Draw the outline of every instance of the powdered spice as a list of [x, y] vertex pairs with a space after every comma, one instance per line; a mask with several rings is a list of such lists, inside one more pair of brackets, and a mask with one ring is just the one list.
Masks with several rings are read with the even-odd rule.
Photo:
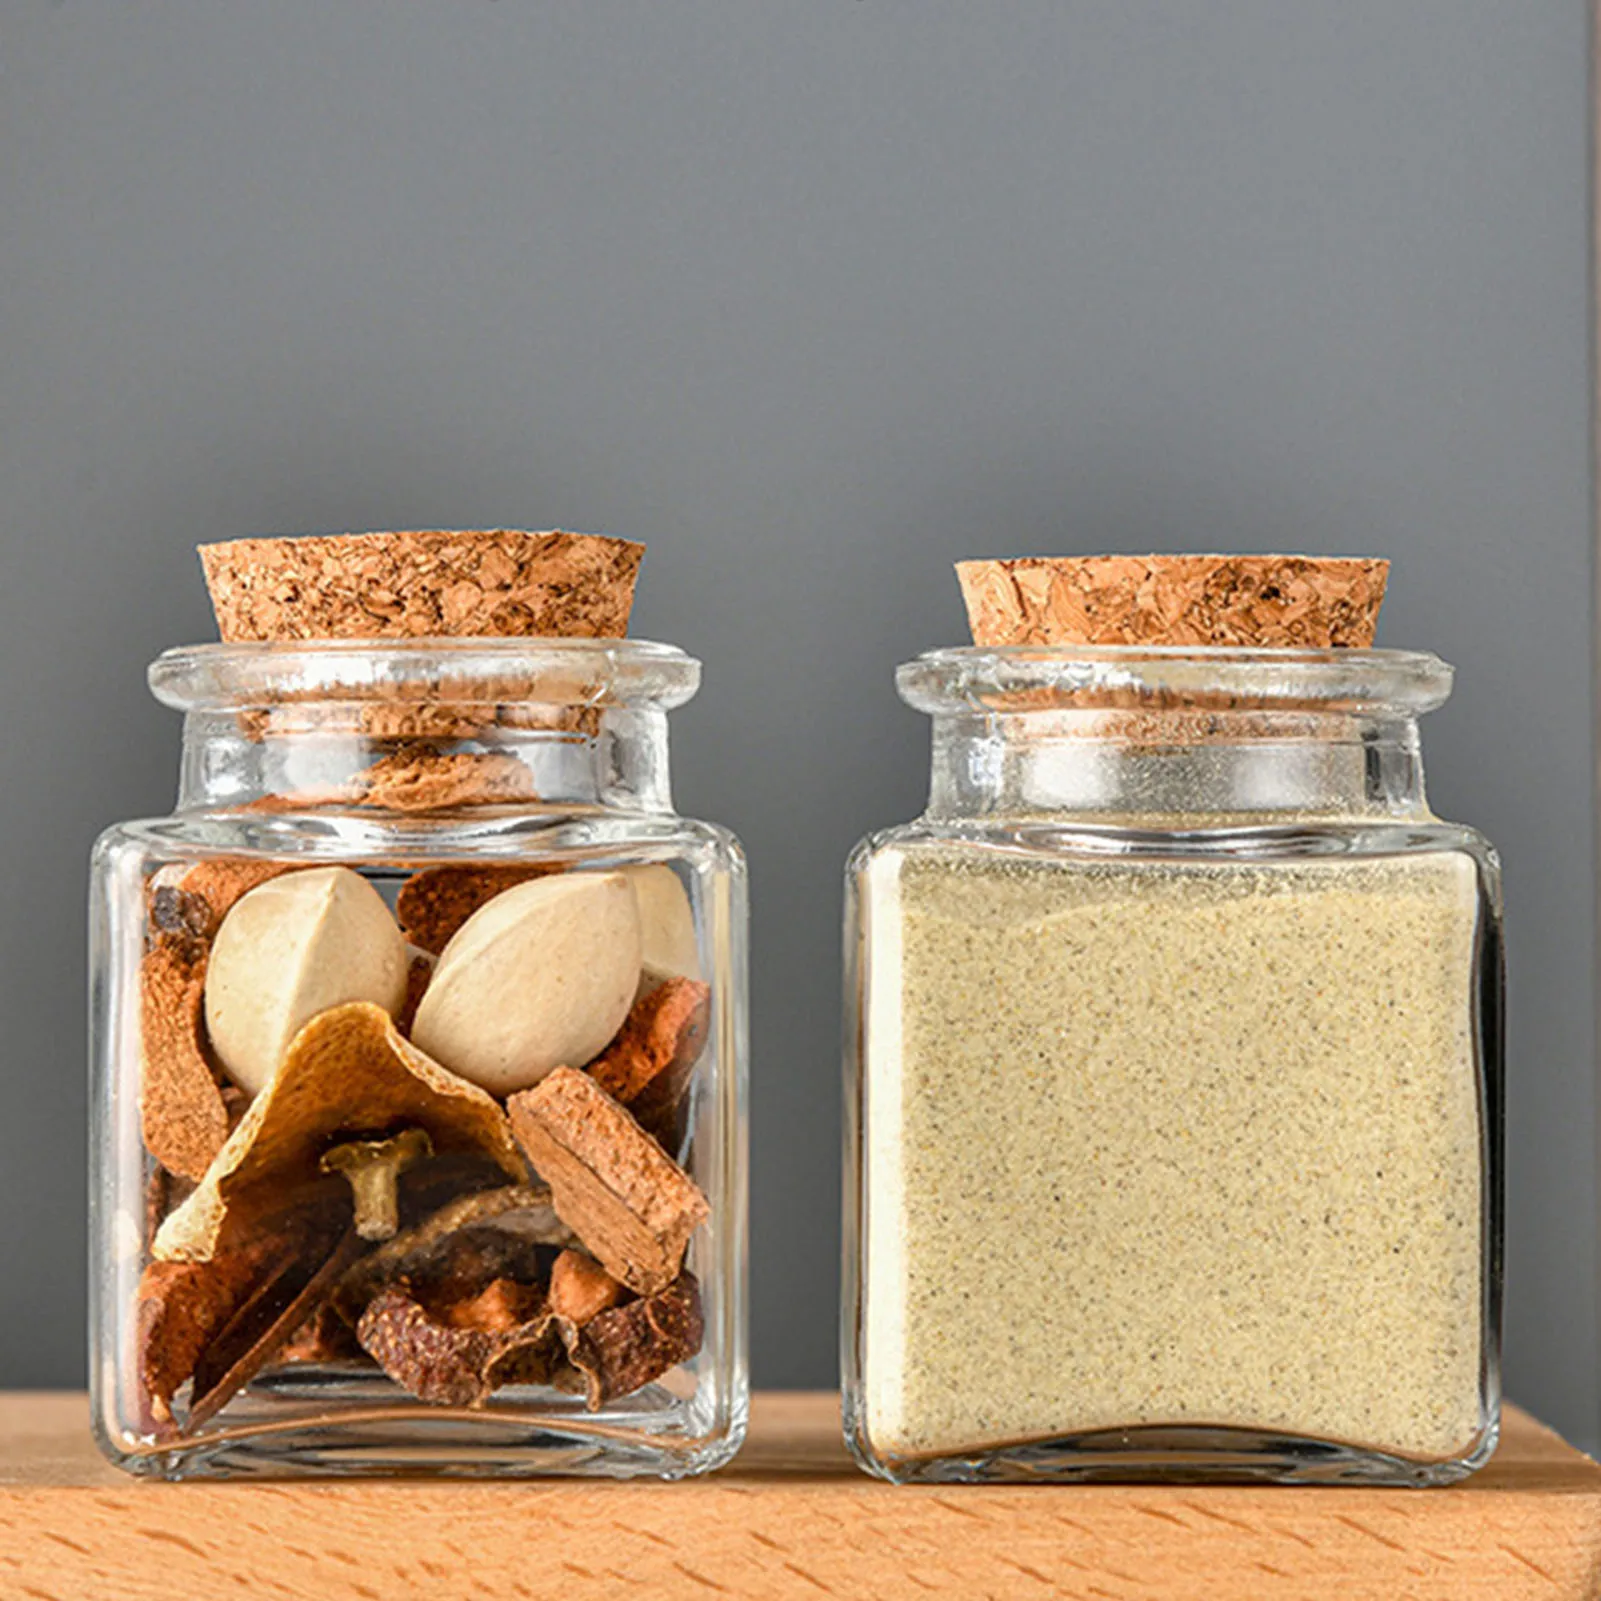
[[1032, 857], [948, 843], [895, 845], [874, 858], [863, 885], [869, 943], [865, 1062], [864, 1424], [876, 1453], [896, 1457], [947, 1456], [1095, 1430], [1190, 1423], [1304, 1436], [1423, 1459], [1461, 1454], [1479, 1435], [1484, 1290], [1481, 1120], [1472, 1010], [1479, 895], [1475, 864], [1465, 853], [1284, 861], [1081, 861]]

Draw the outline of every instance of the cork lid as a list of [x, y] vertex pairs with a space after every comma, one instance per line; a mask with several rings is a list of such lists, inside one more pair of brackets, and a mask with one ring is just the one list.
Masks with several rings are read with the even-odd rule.
[[1378, 558], [1337, 558], [1294, 555], [1102, 555], [963, 561], [956, 565], [974, 642], [980, 646], [1057, 645], [1219, 646], [1314, 649], [1371, 647], [1386, 585], [1389, 562]]
[[229, 643], [345, 639], [508, 637], [619, 638], [625, 636], [644, 545], [601, 535], [501, 530], [424, 530], [245, 539], [200, 546], [199, 552], [222, 639]]

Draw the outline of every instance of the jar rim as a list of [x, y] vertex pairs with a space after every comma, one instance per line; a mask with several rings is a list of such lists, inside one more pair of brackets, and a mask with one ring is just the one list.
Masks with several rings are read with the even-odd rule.
[[1439, 707], [1450, 694], [1455, 669], [1433, 653], [1385, 649], [1254, 648], [1227, 646], [1084, 645], [1053, 646], [947, 647], [927, 651], [896, 669], [897, 691], [910, 706], [931, 714], [973, 711], [996, 713], [1134, 704], [1154, 710], [1200, 706], [1301, 709], [1379, 717], [1414, 718]]
[[157, 701], [185, 712], [226, 712], [290, 702], [417, 701], [487, 704], [531, 703], [597, 707], [648, 704], [668, 711], [687, 702], [700, 686], [701, 662], [677, 647], [640, 639], [531, 637], [510, 638], [325, 639], [281, 642], [212, 643], [168, 648], [148, 667], [148, 684]]

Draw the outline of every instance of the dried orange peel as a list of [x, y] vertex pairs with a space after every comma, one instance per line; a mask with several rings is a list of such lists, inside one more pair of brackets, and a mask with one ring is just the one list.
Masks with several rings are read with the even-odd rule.
[[404, 1039], [382, 1007], [357, 1001], [319, 1013], [296, 1034], [281, 1063], [217, 1155], [196, 1191], [165, 1220], [154, 1241], [153, 1256], [164, 1261], [205, 1261], [253, 1219], [286, 1207], [296, 1194], [330, 1182], [318, 1173], [323, 1154], [345, 1137], [404, 1127], [425, 1128], [437, 1152], [474, 1151], [488, 1156], [515, 1181], [524, 1179], [527, 1169], [503, 1110], [489, 1095], [446, 1070]]

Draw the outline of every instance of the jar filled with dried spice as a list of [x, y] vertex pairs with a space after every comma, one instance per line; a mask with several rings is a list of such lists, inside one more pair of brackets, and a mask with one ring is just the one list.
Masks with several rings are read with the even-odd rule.
[[1481, 835], [1433, 816], [1425, 798], [1416, 720], [1446, 699], [1452, 671], [1432, 655], [1369, 648], [1387, 571], [1382, 561], [1175, 557], [965, 563], [960, 570], [977, 646], [930, 652], [899, 670], [902, 697], [933, 717], [933, 779], [925, 815], [863, 842], [849, 866], [847, 940], [850, 1061], [844, 1362], [846, 1431], [863, 1466], [892, 1480], [1167, 1478], [1448, 1483], [1485, 1461], [1495, 1442], [1499, 1400], [1501, 959], [1497, 858]]
[[150, 670], [156, 697], [186, 713], [179, 801], [174, 816], [115, 826], [97, 845], [93, 879], [92, 1410], [109, 1458], [134, 1473], [173, 1477], [258, 1472], [661, 1475], [702, 1473], [731, 1457], [745, 1430], [745, 869], [728, 832], [674, 814], [668, 780], [667, 713], [695, 693], [700, 664], [676, 649], [624, 638], [642, 546], [599, 536], [488, 530], [238, 541], [201, 550], [224, 643], [169, 651]]

